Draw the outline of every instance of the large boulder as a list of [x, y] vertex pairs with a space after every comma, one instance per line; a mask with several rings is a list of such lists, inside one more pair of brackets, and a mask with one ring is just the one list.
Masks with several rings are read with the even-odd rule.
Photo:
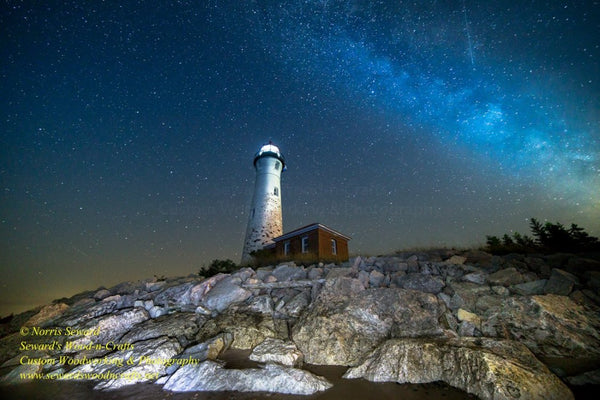
[[442, 340], [426, 338], [416, 339], [392, 339], [385, 342], [368, 356], [362, 364], [347, 371], [344, 378], [362, 378], [377, 382], [424, 383], [443, 381], [450, 385], [476, 395], [482, 399], [507, 400], [547, 399], [564, 400], [573, 399], [573, 395], [568, 388], [539, 361], [533, 355], [526, 347], [517, 342], [467, 338]]
[[80, 335], [70, 336], [62, 349], [66, 352], [82, 352], [82, 348], [87, 356], [98, 356], [111, 350], [104, 347], [96, 349], [95, 345], [100, 344], [105, 344], [111, 341], [116, 342], [136, 325], [149, 319], [149, 315], [147, 311], [141, 308], [121, 310], [111, 315], [104, 315], [94, 319], [88, 320], [82, 324], [72, 328], [74, 333], [81, 333]]
[[600, 358], [600, 316], [595, 312], [575, 302], [568, 297], [556, 295], [536, 295], [534, 296], [517, 296], [507, 298], [501, 306], [487, 312], [491, 316], [483, 325], [494, 325], [497, 332], [504, 332], [507, 336], [524, 344], [536, 355], [555, 357], [564, 357], [576, 359], [585, 358]]
[[309, 310], [303, 314], [294, 326], [292, 332], [294, 342], [303, 353], [307, 363], [326, 365], [357, 365], [364, 356], [384, 340], [390, 337], [412, 337], [441, 335], [443, 331], [438, 321], [443, 309], [435, 295], [406, 289], [378, 288], [365, 290], [357, 279], [343, 277], [327, 282]]
[[267, 338], [260, 344], [254, 348], [249, 358], [251, 360], [263, 363], [275, 363], [287, 366], [301, 366], [303, 362], [303, 354], [301, 353], [293, 342], [285, 341], [273, 338]]
[[230, 305], [242, 302], [252, 296], [252, 292], [241, 287], [241, 278], [229, 276], [219, 281], [209, 292], [205, 294], [202, 300], [202, 305], [206, 308], [220, 313], [226, 310]]
[[261, 343], [267, 338], [283, 338], [287, 337], [287, 326], [282, 326], [269, 315], [265, 314], [244, 312], [227, 312], [207, 321], [200, 329], [196, 336], [196, 341], [203, 342], [222, 333], [228, 333], [232, 335], [233, 339], [231, 347], [235, 349], [249, 350]]
[[229, 391], [252, 392], [271, 392], [302, 395], [307, 395], [326, 390], [332, 386], [328, 381], [307, 371], [282, 366], [275, 364], [268, 364], [260, 369], [225, 369], [221, 364], [214, 361], [206, 361], [196, 365], [187, 365], [179, 368], [168, 380], [162, 389], [176, 392], [199, 391]]
[[205, 322], [205, 318], [194, 313], [174, 313], [174, 314], [162, 316], [155, 319], [150, 319], [138, 324], [125, 334], [121, 340], [122, 342], [131, 343], [166, 336], [176, 338], [184, 346], [190, 343], [194, 338], [200, 327]]
[[565, 296], [569, 295], [573, 289], [574, 286], [579, 283], [578, 278], [572, 274], [563, 270], [557, 268], [553, 268], [550, 276], [544, 287], [545, 294], [555, 294]]
[[199, 305], [201, 301], [208, 292], [220, 281], [228, 276], [224, 274], [217, 274], [204, 280], [190, 289], [189, 294], [190, 301], [195, 305]]
[[539, 295], [544, 294], [544, 288], [546, 285], [547, 281], [545, 278], [540, 280], [536, 280], [513, 285], [509, 287], [510, 291], [520, 295]]
[[491, 285], [496, 285], [509, 286], [521, 283], [525, 280], [522, 275], [515, 267], [510, 267], [498, 271], [491, 274], [487, 277], [488, 281]]
[[177, 340], [163, 337], [139, 342], [125, 350], [97, 359], [76, 358], [72, 361], [81, 364], [59, 378], [66, 380], [99, 380], [94, 389], [115, 389], [140, 382], [153, 381], [166, 374], [167, 367], [173, 362], [175, 357], [182, 349]]

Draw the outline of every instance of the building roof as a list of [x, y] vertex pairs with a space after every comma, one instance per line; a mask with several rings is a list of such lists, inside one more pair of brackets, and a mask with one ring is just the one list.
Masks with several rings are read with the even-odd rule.
[[277, 242], [288, 239], [295, 236], [312, 231], [316, 229], [321, 229], [326, 231], [334, 235], [339, 236], [349, 241], [351, 238], [322, 224], [318, 223], [314, 223], [297, 229], [280, 236], [273, 239], [271, 239], [275, 242]]

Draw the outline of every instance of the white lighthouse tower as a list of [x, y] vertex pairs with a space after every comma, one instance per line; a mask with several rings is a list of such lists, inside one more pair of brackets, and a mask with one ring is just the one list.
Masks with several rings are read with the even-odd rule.
[[252, 261], [251, 252], [262, 249], [266, 246], [273, 243], [272, 239], [282, 235], [283, 231], [282, 222], [282, 212], [280, 178], [285, 166], [285, 161], [278, 148], [270, 142], [261, 148], [254, 158], [254, 165], [256, 172], [255, 186], [246, 233], [241, 263], [246, 264]]

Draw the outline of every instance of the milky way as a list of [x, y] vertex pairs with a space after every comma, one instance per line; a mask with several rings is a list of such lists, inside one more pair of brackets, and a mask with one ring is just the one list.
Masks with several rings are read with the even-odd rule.
[[252, 155], [269, 139], [281, 147], [288, 168], [281, 178], [284, 232], [318, 221], [351, 236], [350, 253], [379, 254], [412, 247], [482, 245], [486, 235], [528, 231], [528, 218], [579, 224], [593, 234], [600, 235], [600, 83], [600, 6], [597, 1], [365, 1], [228, 0], [132, 2], [3, 2], [0, 6], [0, 133], [3, 142], [0, 151], [0, 279], [4, 296], [0, 313], [24, 308], [79, 291], [132, 279], [190, 274], [215, 258], [239, 260], [253, 184]]
[[[554, 36], [544, 37], [560, 29], [585, 31], [585, 25], [597, 28], [598, 21], [591, 21], [598, 6], [586, 11], [581, 4], [559, 5], [549, 9], [536, 9], [536, 3], [514, 10], [503, 4], [494, 9], [477, 8], [472, 12], [475, 45], [471, 43], [471, 28], [466, 15], [466, 2], [462, 11], [458, 2], [418, 2], [379, 2], [372, 6], [355, 2], [319, 1], [283, 4], [263, 11], [264, 22], [257, 24], [266, 36], [265, 43], [275, 43], [273, 53], [303, 79], [318, 80], [322, 85], [345, 89], [346, 95], [375, 109], [384, 109], [390, 113], [400, 113], [413, 123], [432, 131], [440, 141], [453, 145], [463, 144], [497, 164], [500, 170], [520, 179], [538, 179], [548, 191], [592, 204], [598, 201], [599, 180], [598, 97], [597, 68], [584, 68], [573, 63], [572, 56], [579, 63], [586, 57], [597, 67], [598, 41], [592, 38], [562, 39], [574, 54], [547, 55], [558, 60], [537, 60], [552, 51]], [[564, 78], [583, 89], [580, 93], [573, 93], [560, 86]], [[519, 44], [515, 54], [506, 54], [506, 47]], [[512, 21], [507, 37], [506, 26], [499, 26], [498, 21]], [[567, 76], [570, 69], [578, 75]], [[578, 9], [571, 13], [569, 7]]]

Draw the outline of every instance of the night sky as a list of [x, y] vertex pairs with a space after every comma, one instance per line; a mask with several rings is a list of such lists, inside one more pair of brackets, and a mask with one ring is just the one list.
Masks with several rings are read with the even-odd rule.
[[591, 234], [600, 235], [600, 3], [596, 1], [477, 1], [473, 0], [401, 1], [192, 0], [188, 1], [4, 1], [0, 5], [0, 239], [1, 316], [84, 290], [148, 277], [189, 275], [215, 258], [240, 259], [254, 181], [253, 155], [271, 139], [285, 155], [288, 169], [282, 176], [284, 232], [318, 221], [351, 236], [350, 253], [374, 255], [411, 247], [481, 245], [487, 234], [499, 235], [512, 230], [528, 234], [528, 217], [580, 224]]

